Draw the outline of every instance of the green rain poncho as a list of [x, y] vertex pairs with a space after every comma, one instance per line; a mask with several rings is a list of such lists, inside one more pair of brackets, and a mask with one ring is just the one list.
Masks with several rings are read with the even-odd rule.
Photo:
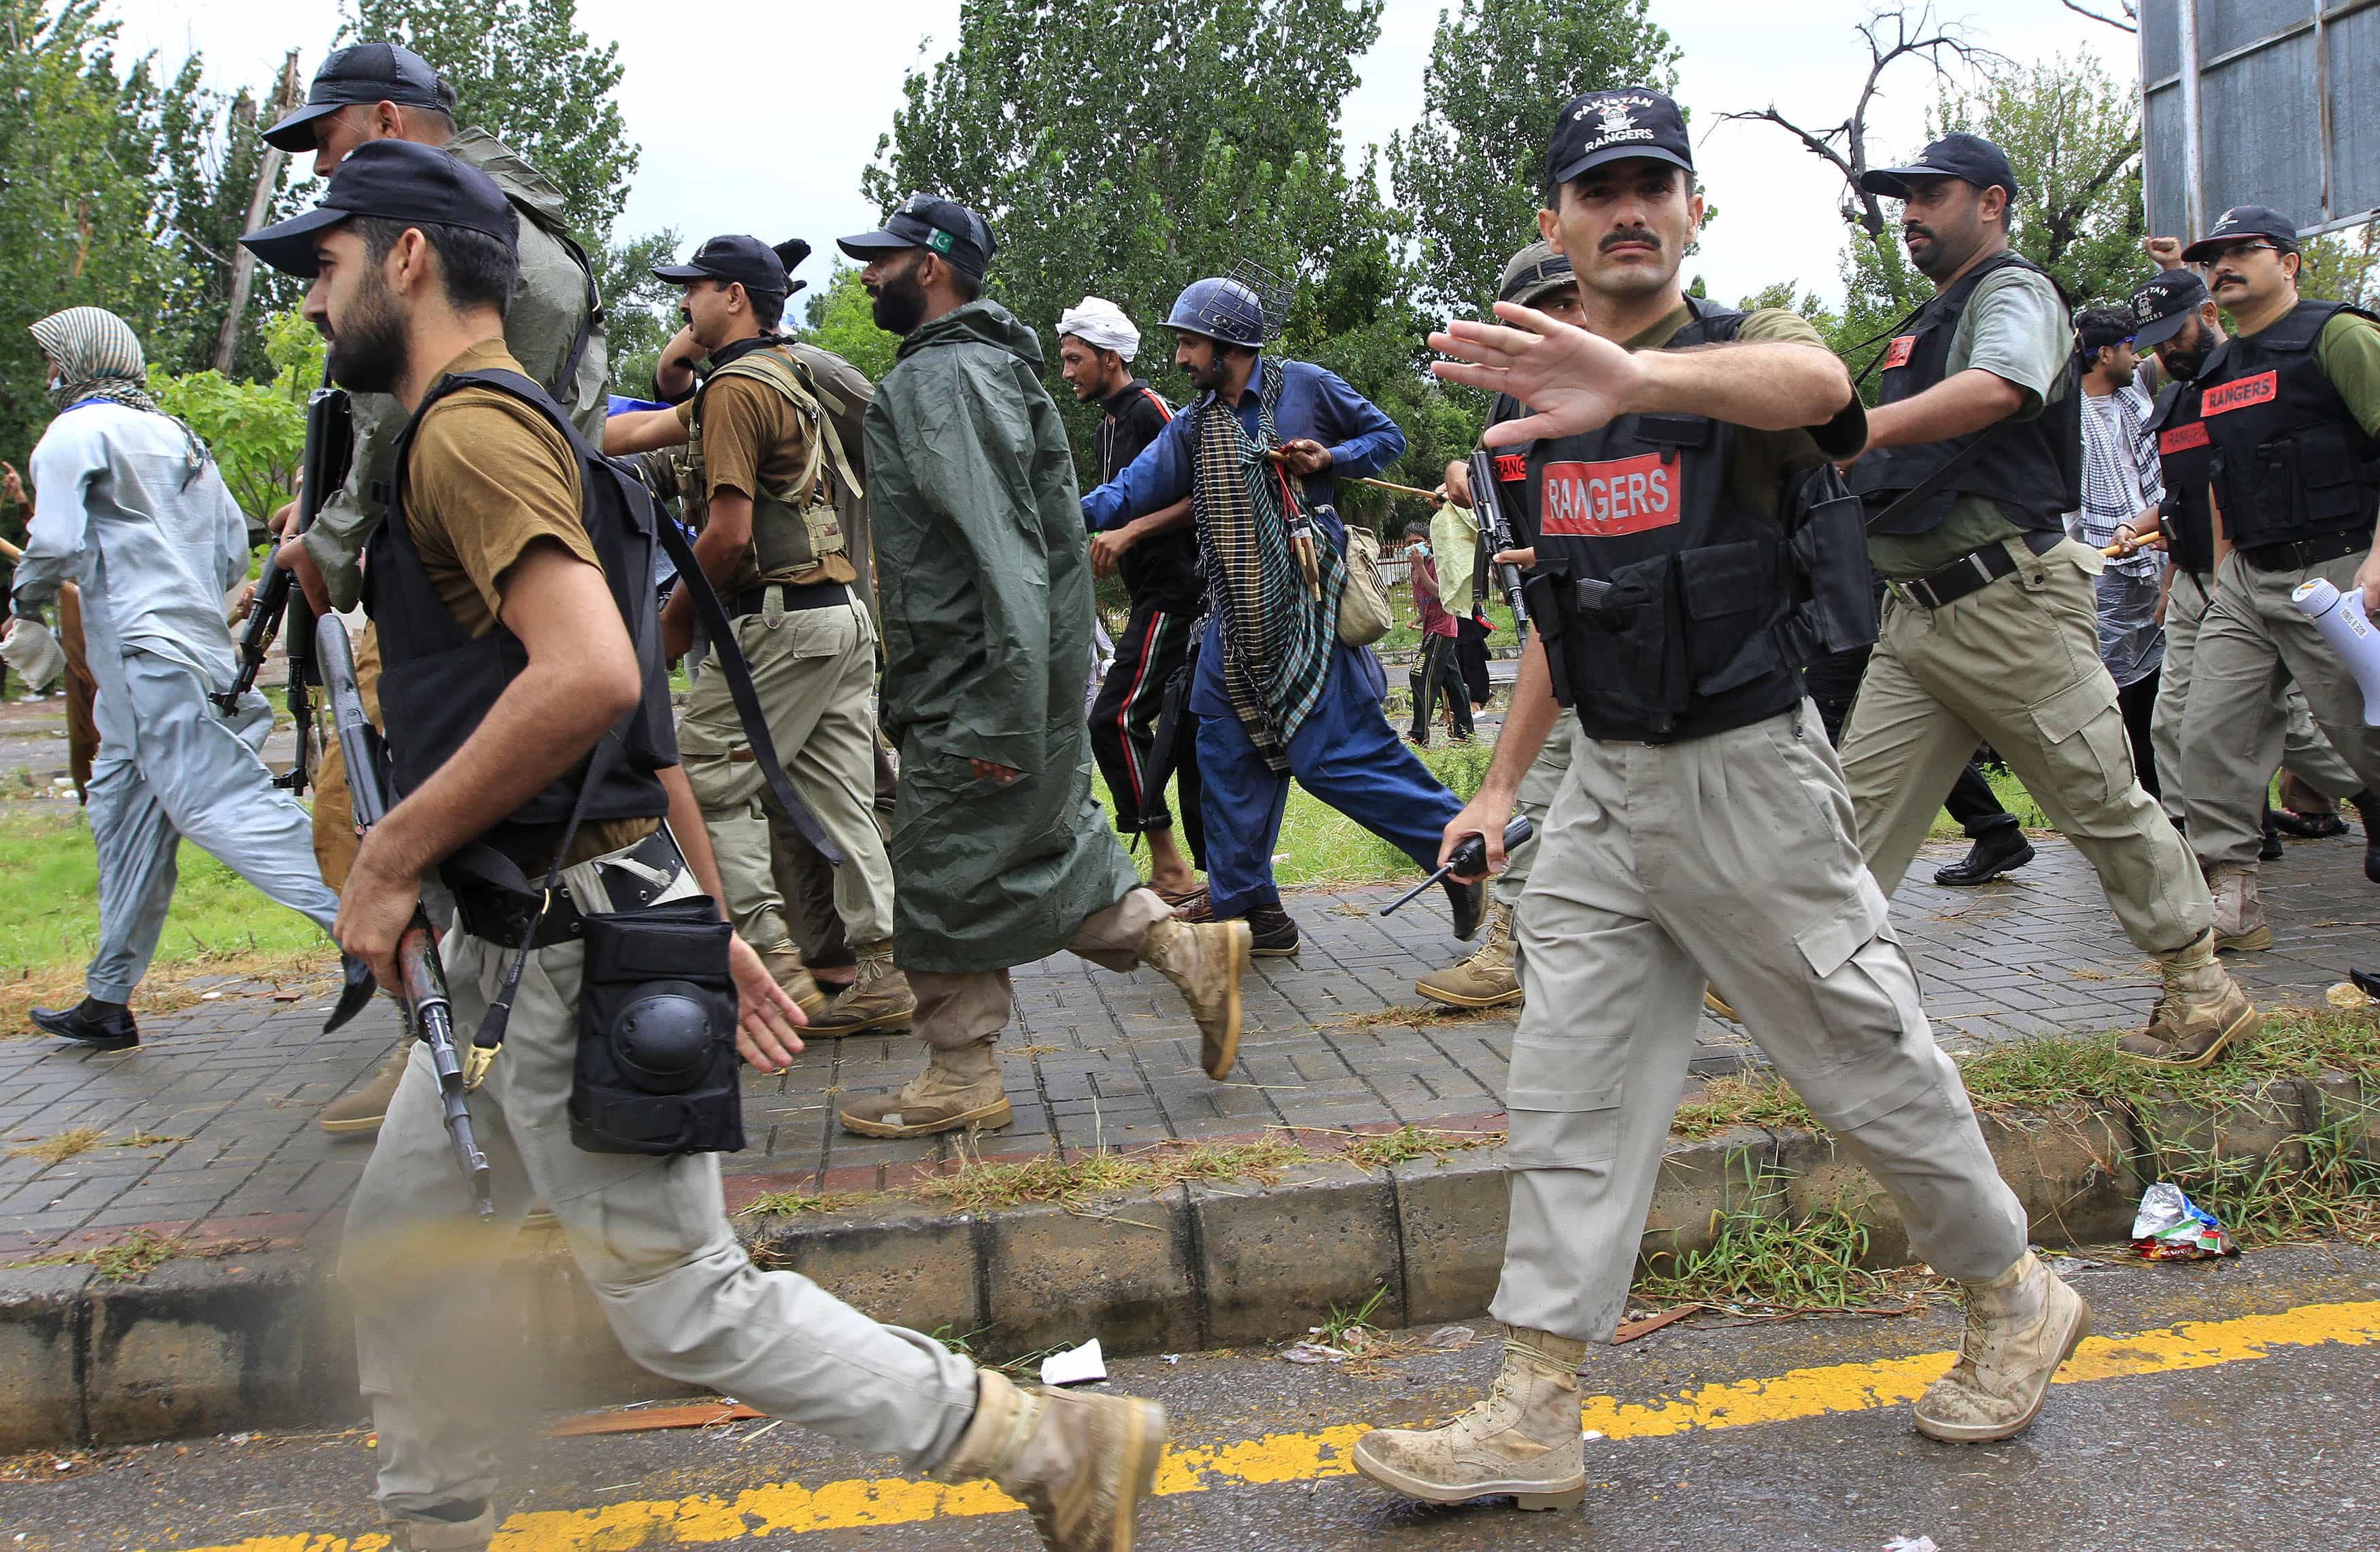
[[[1139, 880], [1095, 801], [1083, 696], [1092, 653], [1092, 581], [1068, 435], [1039, 378], [1044, 357], [1035, 334], [998, 303], [977, 300], [909, 333], [865, 418], [867, 458], [884, 649], [882, 721], [900, 749], [900, 787], [890, 849], [895, 875], [894, 959], [905, 970], [960, 973], [1014, 967], [1060, 951], [1087, 917], [1120, 901]], [[973, 758], [1022, 772], [1004, 787], [972, 774]]]

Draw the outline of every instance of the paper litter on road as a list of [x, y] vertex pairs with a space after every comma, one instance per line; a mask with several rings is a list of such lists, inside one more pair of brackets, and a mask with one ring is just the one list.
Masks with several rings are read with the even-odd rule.
[[1043, 1384], [1056, 1387], [1106, 1380], [1107, 1376], [1099, 1340], [1095, 1337], [1080, 1347], [1052, 1354], [1042, 1362], [1039, 1375]]
[[1930, 1537], [1922, 1535], [1914, 1538], [1896, 1537], [1885, 1546], [1881, 1552], [1940, 1552], [1940, 1548]]

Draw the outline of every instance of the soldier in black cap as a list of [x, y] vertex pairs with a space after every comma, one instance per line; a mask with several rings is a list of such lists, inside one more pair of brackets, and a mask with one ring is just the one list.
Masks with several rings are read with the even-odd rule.
[[1564, 107], [1550, 150], [1542, 233], [1574, 263], [1585, 328], [1500, 305], [1512, 329], [1464, 323], [1430, 343], [1481, 364], [1438, 363], [1440, 376], [1514, 396], [1538, 412], [1488, 430], [1490, 445], [1529, 442], [1527, 484], [1536, 541], [1531, 636], [1494, 760], [1476, 798], [1444, 831], [1446, 852], [1475, 833], [1500, 865], [1500, 838], [1524, 775], [1556, 720], [1572, 723], [1570, 758], [1516, 920], [1524, 1000], [1509, 1070], [1511, 1213], [1492, 1315], [1506, 1327], [1501, 1371], [1489, 1396], [1441, 1428], [1374, 1430], [1354, 1445], [1355, 1470], [1393, 1491], [1439, 1504], [1509, 1493], [1524, 1510], [1575, 1506], [1585, 1488], [1577, 1371], [1588, 1343], [1610, 1341], [1623, 1310], [1708, 978], [1808, 1105], [1899, 1204], [1920, 1255], [1962, 1284], [1970, 1316], [1959, 1361], [1912, 1408], [1917, 1428], [1951, 1443], [2006, 1438], [2033, 1422], [2057, 1368], [2088, 1327], [2082, 1301], [2028, 1251], [2024, 1211], [1998, 1176], [1959, 1079], [1920, 1011], [1916, 979], [1855, 844], [1845, 782], [1801, 680], [1810, 651], [1867, 636], [1874, 618], [1858, 513], [1827, 466], [1862, 445], [1865, 423], [1848, 372], [1807, 320], [1781, 308], [1738, 313], [1687, 296], [1680, 267], [1703, 217], [1682, 115], [1668, 97], [1643, 88], [1585, 94]]
[[2283, 747], [2283, 684], [2294, 679], [2322, 730], [2361, 783], [2351, 796], [2365, 818], [2367, 877], [2380, 882], [2380, 732], [2363, 724], [2363, 695], [2343, 660], [2291, 600], [2297, 590], [2320, 583], [2380, 598], [2380, 552], [2374, 549], [2374, 515], [2380, 515], [2380, 320], [2352, 305], [2301, 298], [2297, 288], [2302, 259], [2294, 223], [2265, 206], [2234, 207], [2181, 255], [2204, 276], [2209, 300], [2230, 314], [2238, 331], [2209, 352], [2175, 418], [2204, 432], [2216, 583], [2199, 633], [2180, 742], [2190, 842], [2216, 891], [2217, 928], [2247, 948], [2271, 941], [2256, 886], [2264, 786]]
[[[699, 810], [676, 762], [650, 578], [652, 506], [631, 477], [595, 451], [505, 349], [501, 323], [514, 277], [515, 213], [493, 180], [441, 152], [392, 140], [360, 147], [334, 177], [321, 208], [243, 239], [266, 263], [312, 279], [305, 312], [330, 338], [326, 373], [352, 389], [393, 394], [407, 412], [389, 505], [366, 571], [368, 605], [384, 631], [391, 783], [399, 797], [360, 847], [334, 932], [387, 984], [425, 872], [436, 869], [456, 896], [458, 924], [439, 948], [457, 1025], [470, 1027], [507, 998], [511, 1014], [467, 1104], [497, 1188], [474, 1223], [443, 1132], [440, 1085], [425, 1056], [408, 1066], [354, 1199], [342, 1248], [342, 1279], [355, 1302], [358, 1376], [379, 1434], [378, 1499], [403, 1552], [484, 1552], [496, 1532], [498, 1323], [484, 1319], [486, 1302], [531, 1191], [549, 1202], [620, 1343], [636, 1362], [951, 1480], [989, 1479], [1027, 1505], [1048, 1546], [1080, 1552], [1123, 1546], [1164, 1442], [1163, 1410], [1133, 1398], [1025, 1391], [924, 1335], [879, 1325], [795, 1272], [758, 1269], [737, 1243], [722, 1198], [716, 1149], [740, 1146], [741, 1129], [686, 1138], [695, 1118], [675, 1062], [650, 1090], [625, 1093], [625, 1072], [656, 1066], [694, 993], [686, 976], [718, 989], [693, 1008], [706, 1049], [729, 1034], [752, 1066], [781, 1073], [799, 1049], [799, 1012], [750, 949], [716, 921], [718, 888]], [[605, 1050], [611, 1087], [586, 1083], [587, 1047]]]
[[[781, 757], [802, 796], [849, 860], [832, 872], [836, 911], [857, 965], [856, 980], [829, 1009], [782, 916], [788, 885], [801, 837], [759, 780], [723, 674], [698, 677], [678, 729], [682, 754], [720, 850], [752, 839], [746, 819], [761, 810], [768, 838], [758, 855], [739, 855], [727, 865], [731, 909], [759, 947], [820, 1036], [905, 1025], [915, 1004], [891, 953], [893, 877], [874, 814], [876, 631], [862, 598], [842, 514], [863, 483], [808, 365], [779, 333], [793, 266], [809, 252], [806, 242], [772, 246], [753, 236], [731, 235], [709, 238], [685, 263], [655, 267], [656, 277], [682, 287], [686, 337], [707, 354], [711, 368], [694, 394], [672, 409], [624, 413], [607, 421], [604, 448], [614, 456], [686, 446], [691, 465], [686, 493], [697, 553], [727, 604]], [[674, 659], [686, 651], [694, 624], [689, 597], [681, 590], [662, 614], [663, 649]]]
[[1888, 584], [1882, 632], [1845, 730], [1841, 753], [1867, 863], [1888, 894], [1903, 879], [1953, 778], [1981, 740], [1990, 744], [2095, 868], [2127, 934], [2159, 961], [2165, 988], [2145, 1033], [2127, 1037], [2126, 1049], [2142, 1058], [2202, 1066], [2256, 1026], [2256, 1011], [2215, 959], [2212, 901], [2186, 848], [2135, 776], [2117, 685], [2098, 653], [2094, 585], [2104, 557], [2066, 537], [2063, 516], [2079, 506], [2082, 443], [2071, 321], [2055, 282], [2010, 248], [2010, 212], [2018, 184], [2004, 154], [1987, 139], [1960, 132], [1934, 141], [1912, 166], [1868, 171], [1864, 188], [1901, 201], [1905, 247], [1937, 294], [1904, 321], [1873, 367], [1882, 374], [1865, 450], [1848, 471], [1865, 505], [1872, 561]]
[[[2140, 351], [2153, 353], [2167, 380], [2145, 425], [2157, 448], [2166, 496], [2155, 525], [2167, 557], [2162, 616], [2167, 649], [2150, 732], [2162, 806], [2176, 824], [2187, 824], [2181, 735], [2194, 667], [2197, 638], [2213, 592], [2216, 562], [2211, 491], [2213, 454], [2205, 425], [2199, 419], [2196, 378], [2227, 336], [2217, 309], [2198, 275], [2181, 264], [2180, 241], [2168, 239], [2171, 266], [2136, 289], [2129, 299], [2134, 345]], [[2280, 765], [2306, 785], [2334, 801], [2350, 799], [2362, 784], [2313, 722], [2301, 691], [2292, 683], [2283, 689], [2284, 734]], [[2116, 540], [2129, 543], [2136, 532], [2119, 529]], [[2169, 262], [2165, 253], [2151, 248], [2161, 265]]]
[[[330, 178], [350, 152], [365, 144], [394, 139], [441, 149], [496, 181], [518, 223], [517, 279], [504, 319], [505, 346], [589, 439], [601, 441], [608, 366], [600, 300], [589, 264], [569, 232], [560, 189], [507, 147], [480, 129], [455, 127], [454, 90], [420, 55], [397, 44], [370, 42], [332, 52], [314, 75], [307, 103], [266, 129], [266, 141], [292, 153], [313, 152], [315, 176]], [[359, 593], [359, 558], [381, 519], [405, 414], [385, 393], [353, 394], [354, 449], [346, 481], [325, 503], [305, 536], [284, 543], [277, 559], [297, 576], [315, 610], [353, 608]], [[341, 753], [334, 740], [326, 746], [317, 778], [315, 841], [325, 880], [337, 888], [355, 852]], [[318, 1121], [333, 1135], [369, 1136], [377, 1130], [405, 1063], [407, 1045], [401, 1041], [367, 1085], [325, 1106]], [[357, 648], [368, 706], [377, 690], [377, 637], [369, 629]], [[285, 531], [293, 507], [275, 515], [274, 527]]]

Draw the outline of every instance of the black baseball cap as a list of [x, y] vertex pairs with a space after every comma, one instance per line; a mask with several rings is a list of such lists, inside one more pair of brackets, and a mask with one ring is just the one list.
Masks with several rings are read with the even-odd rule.
[[2174, 336], [2210, 297], [2202, 278], [2186, 270], [2165, 271], [2134, 290], [2130, 298], [2136, 347], [2144, 352]]
[[1999, 187], [2013, 200], [2021, 189], [2008, 159], [1998, 146], [1980, 136], [1954, 131], [1925, 146], [1913, 165], [1896, 168], [1870, 169], [1862, 175], [1858, 185], [1864, 193], [1906, 200], [1911, 178], [1958, 177], [1980, 189]]
[[390, 102], [395, 104], [451, 112], [455, 95], [423, 57], [404, 46], [388, 43], [365, 43], [334, 51], [326, 57], [312, 78], [306, 103], [275, 123], [262, 134], [267, 143], [287, 152], [301, 152], [316, 150], [315, 121], [350, 105]]
[[474, 230], [516, 247], [519, 222], [504, 194], [489, 176], [443, 150], [404, 140], [383, 139], [363, 143], [339, 164], [316, 209], [241, 237], [241, 244], [275, 270], [310, 279], [319, 272], [314, 251], [318, 235], [356, 215], [383, 218], [416, 224], [440, 224]]
[[2234, 207], [2224, 212], [2213, 229], [2183, 249], [2184, 262], [2198, 263], [2216, 257], [2224, 249], [2240, 241], [2260, 237], [2269, 240], [2283, 252], [2300, 251], [2296, 224], [2283, 213], [2266, 207], [2250, 205]]
[[1633, 87], [1584, 93], [1569, 102], [1560, 113], [1547, 158], [1552, 185], [1561, 185], [1599, 165], [1627, 158], [1649, 158], [1693, 171], [1692, 151], [1682, 115], [1672, 98], [1648, 88]]
[[977, 280], [980, 280], [998, 245], [986, 220], [969, 208], [927, 192], [911, 194], [880, 229], [838, 240], [838, 247], [847, 257], [864, 262], [883, 254], [911, 248], [926, 248]]
[[[784, 252], [753, 236], [731, 235], [711, 237], [701, 245], [686, 263], [652, 267], [652, 275], [676, 285], [705, 279], [741, 283], [747, 293], [782, 297], [790, 294], [789, 263]], [[797, 241], [785, 248], [799, 247], [799, 255], [790, 261], [796, 264], [808, 252], [808, 246]]]

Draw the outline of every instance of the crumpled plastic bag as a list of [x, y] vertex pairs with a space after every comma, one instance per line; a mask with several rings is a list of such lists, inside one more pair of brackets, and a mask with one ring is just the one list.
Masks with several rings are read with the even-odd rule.
[[45, 624], [19, 616], [9, 623], [5, 637], [0, 637], [0, 659], [13, 668], [29, 691], [42, 692], [62, 675], [67, 666], [65, 652]]
[[2199, 1259], [2238, 1255], [2238, 1246], [2214, 1216], [2194, 1205], [2178, 1186], [2161, 1181], [2145, 1190], [2132, 1229], [2133, 1250], [2144, 1259], [2155, 1261]]

